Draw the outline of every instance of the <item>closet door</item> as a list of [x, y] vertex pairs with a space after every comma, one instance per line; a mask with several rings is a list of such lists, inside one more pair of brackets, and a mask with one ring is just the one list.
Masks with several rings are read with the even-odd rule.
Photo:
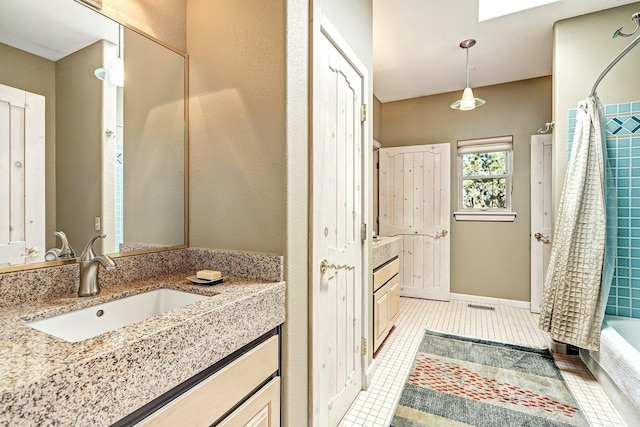
[[44, 136], [45, 124], [44, 97], [4, 85], [0, 85], [0, 265], [13, 265], [44, 261], [45, 245], [45, 178], [44, 174], [45, 144]]
[[544, 282], [549, 262], [551, 249], [552, 217], [552, 187], [551, 183], [552, 163], [552, 141], [550, 133], [545, 135], [532, 135], [531, 140], [531, 238], [531, 312], [540, 313], [542, 301]]
[[401, 277], [401, 295], [405, 296], [449, 301], [450, 290], [450, 143], [391, 148], [381, 148], [380, 154], [380, 234], [384, 236], [402, 236]]

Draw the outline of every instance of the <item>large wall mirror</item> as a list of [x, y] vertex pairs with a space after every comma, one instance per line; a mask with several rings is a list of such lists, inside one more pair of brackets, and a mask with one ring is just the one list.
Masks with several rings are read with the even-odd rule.
[[21, 0], [0, 2], [0, 272], [32, 267], [48, 260], [56, 261], [65, 256], [52, 249], [61, 248], [61, 239], [55, 232], [64, 232], [77, 257], [93, 234], [106, 234], [106, 238], [96, 243], [96, 249], [110, 254], [144, 250], [160, 250], [186, 245], [186, 66], [186, 55], [123, 25], [74, 0]]

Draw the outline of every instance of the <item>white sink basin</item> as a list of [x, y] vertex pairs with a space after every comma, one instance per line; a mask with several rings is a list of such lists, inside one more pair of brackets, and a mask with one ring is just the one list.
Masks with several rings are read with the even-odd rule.
[[146, 319], [165, 312], [207, 299], [210, 297], [171, 289], [158, 289], [62, 314], [42, 319], [26, 322], [26, 325], [70, 342], [78, 342]]

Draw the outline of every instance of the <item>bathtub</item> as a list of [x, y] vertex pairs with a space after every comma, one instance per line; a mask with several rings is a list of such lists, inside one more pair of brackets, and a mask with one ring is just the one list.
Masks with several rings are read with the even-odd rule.
[[581, 349], [580, 356], [594, 376], [602, 386], [609, 397], [629, 426], [640, 426], [640, 319], [634, 319], [607, 315], [604, 319], [601, 340], [600, 351], [587, 351]]

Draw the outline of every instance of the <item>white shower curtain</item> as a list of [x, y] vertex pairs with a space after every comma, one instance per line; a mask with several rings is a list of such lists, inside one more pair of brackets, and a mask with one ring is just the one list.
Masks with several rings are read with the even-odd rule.
[[[605, 162], [606, 158], [600, 115], [600, 104], [597, 98], [591, 97], [580, 102], [576, 116], [576, 125], [569, 163], [555, 223], [553, 244], [544, 288], [542, 308], [540, 316], [540, 328], [549, 332], [553, 339], [590, 350], [598, 350], [604, 304], [610, 283], [605, 283], [604, 291], [602, 284], [606, 236]], [[610, 282], [610, 273], [605, 275]]]

